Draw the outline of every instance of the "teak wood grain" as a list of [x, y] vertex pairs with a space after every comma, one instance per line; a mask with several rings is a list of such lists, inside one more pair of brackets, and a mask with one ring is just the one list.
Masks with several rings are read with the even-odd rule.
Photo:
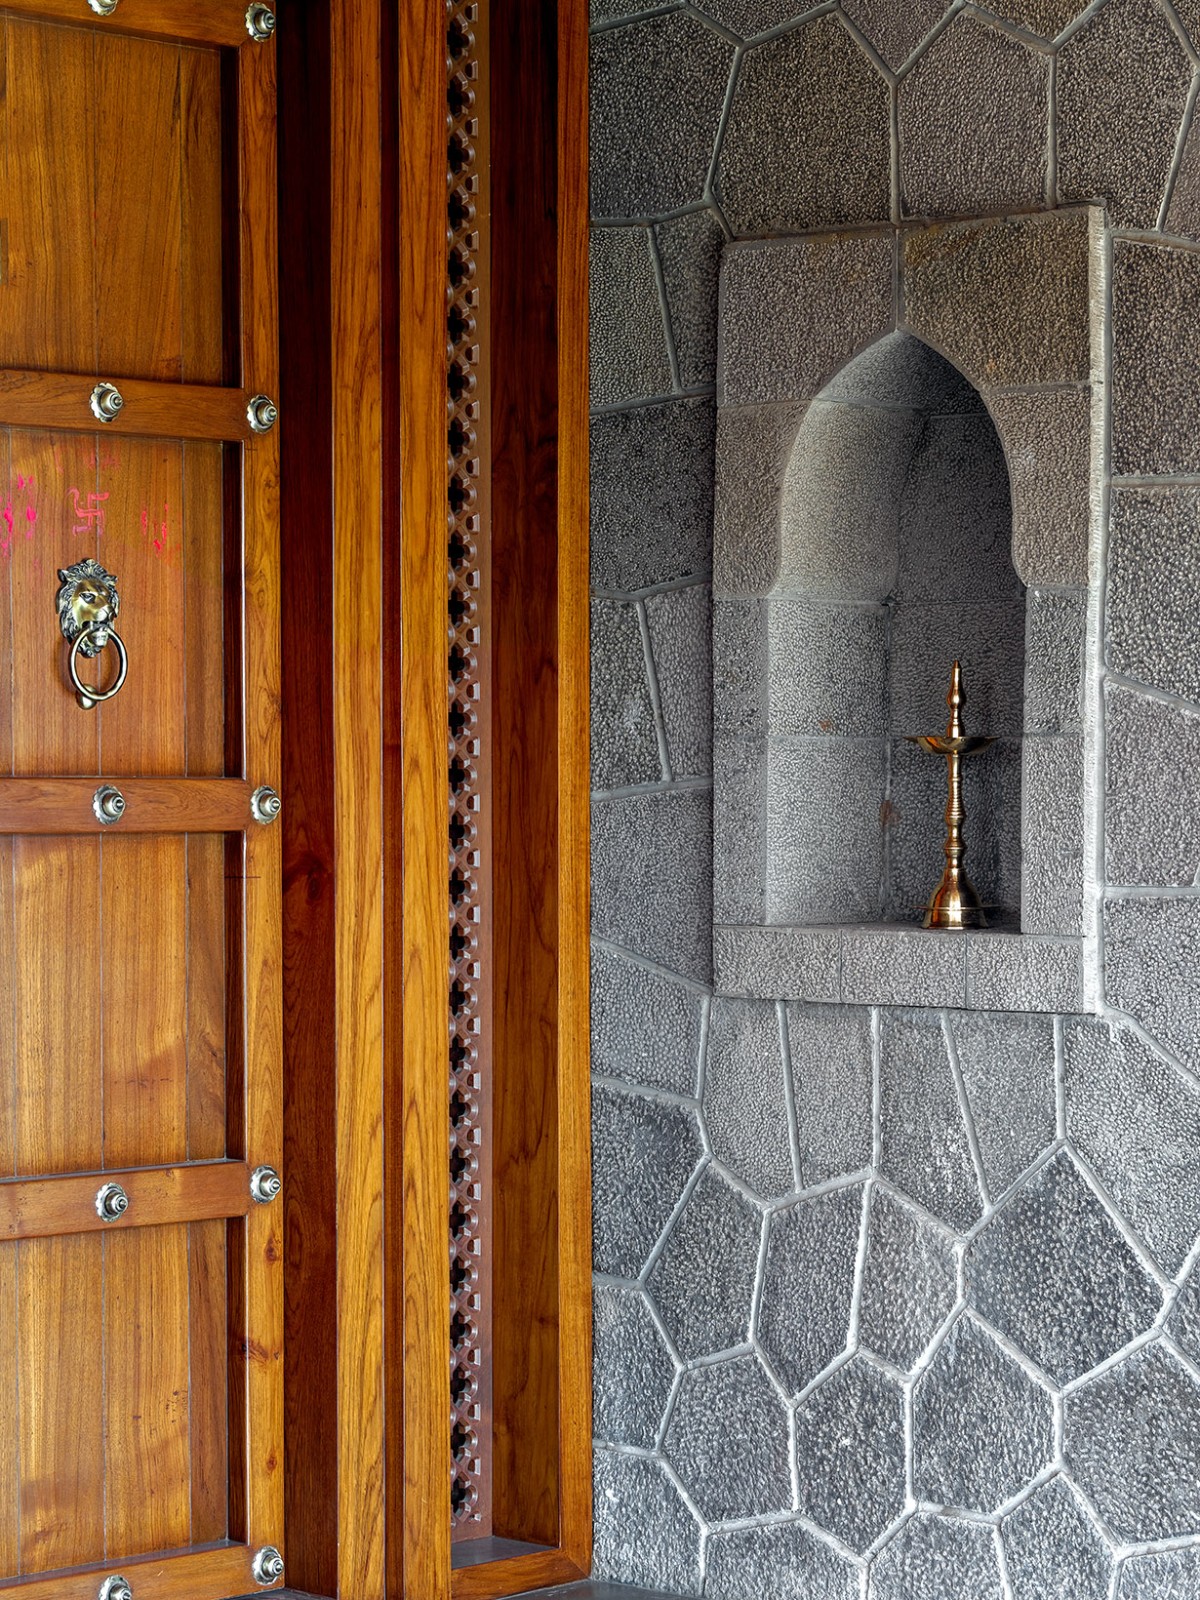
[[[178, 382], [115, 378], [113, 372], [92, 367], [92, 374], [0, 369], [0, 426], [62, 430], [108, 437], [137, 436], [170, 439], [252, 442], [254, 448], [262, 448], [247, 419], [247, 405], [256, 391]], [[111, 422], [101, 424], [91, 410], [90, 399], [94, 385], [101, 381], [116, 381], [125, 405]]]
[[102, 824], [92, 806], [99, 778], [0, 778], [0, 833], [11, 835], [100, 835], [112, 839], [128, 834], [195, 834], [237, 832], [260, 825], [253, 821], [250, 807], [251, 785], [243, 779], [217, 779], [128, 778], [114, 774], [127, 807], [118, 824]]
[[[130, 1229], [245, 1216], [252, 1207], [247, 1163], [234, 1161], [176, 1166], [119, 1168], [47, 1178], [7, 1179], [0, 1184], [0, 1241], [92, 1232], [114, 1234]], [[110, 1182], [120, 1183], [130, 1198], [129, 1210], [116, 1222], [103, 1222], [94, 1205], [100, 1185]]]
[[106, 18], [90, 10], [85, 0], [5, 0], [5, 10], [102, 29], [108, 32], [131, 34], [186, 43], [249, 48], [252, 43], [246, 26], [246, 7], [241, 0], [139, 0], [122, 0], [119, 11]]

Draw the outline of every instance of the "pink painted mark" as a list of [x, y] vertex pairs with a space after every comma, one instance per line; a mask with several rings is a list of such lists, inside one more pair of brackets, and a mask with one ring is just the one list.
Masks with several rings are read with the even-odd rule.
[[14, 513], [11, 500], [5, 504], [2, 514], [7, 533], [11, 539], [14, 529]]
[[68, 490], [72, 500], [74, 517], [76, 521], [72, 531], [76, 534], [92, 532], [99, 536], [105, 532], [105, 511], [104, 504], [109, 498], [108, 492], [89, 492], [85, 504], [78, 488], [72, 487]]
[[152, 517], [149, 509], [144, 507], [141, 514], [141, 521], [143, 536], [150, 539], [156, 553], [162, 555], [166, 551], [169, 540], [169, 503], [164, 503], [162, 520], [156, 522]]

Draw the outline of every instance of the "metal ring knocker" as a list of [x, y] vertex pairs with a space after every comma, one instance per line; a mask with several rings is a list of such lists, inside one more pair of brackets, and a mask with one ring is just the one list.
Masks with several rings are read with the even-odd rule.
[[[124, 685], [128, 669], [127, 651], [120, 636], [114, 629], [95, 626], [78, 635], [73, 644], [69, 659], [69, 673], [79, 705], [85, 710], [114, 697]], [[118, 660], [117, 674], [109, 689], [102, 690], [84, 685], [78, 674], [77, 659], [80, 652], [89, 658], [94, 657], [109, 643], [116, 649]]]
[[[88, 709], [113, 698], [125, 684], [128, 668], [127, 651], [113, 624], [120, 604], [116, 578], [91, 557], [58, 572], [60, 583], [56, 604], [62, 636], [72, 644], [67, 668], [80, 708]], [[117, 673], [107, 690], [85, 685], [79, 675], [78, 658], [95, 659], [110, 643], [117, 653]]]

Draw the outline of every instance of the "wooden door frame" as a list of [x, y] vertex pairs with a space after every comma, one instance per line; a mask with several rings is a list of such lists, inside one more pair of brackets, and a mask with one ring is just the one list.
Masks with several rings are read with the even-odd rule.
[[532, 695], [554, 738], [541, 756], [511, 715], [509, 753], [540, 765], [540, 803], [553, 831], [548, 881], [510, 915], [550, 919], [551, 985], [538, 1004], [511, 1021], [548, 1039], [525, 1084], [549, 1105], [547, 1137], [514, 1155], [504, 1182], [516, 1205], [549, 1192], [554, 1231], [545, 1266], [528, 1286], [537, 1355], [498, 1422], [523, 1475], [506, 1493], [497, 1531], [546, 1546], [537, 1553], [452, 1571], [448, 1458], [448, 974], [446, 956], [446, 63], [443, 8], [421, 0], [314, 0], [290, 6], [279, 30], [281, 163], [285, 880], [288, 1584], [352, 1600], [480, 1600], [586, 1576], [591, 1564], [590, 1116], [588, 1071], [587, 16], [585, 0], [492, 0], [502, 20], [508, 102], [494, 107], [495, 285], [506, 312], [498, 352], [519, 381], [496, 384], [498, 469], [513, 583], [539, 575], [550, 596], [523, 648], [513, 630], [511, 703]]

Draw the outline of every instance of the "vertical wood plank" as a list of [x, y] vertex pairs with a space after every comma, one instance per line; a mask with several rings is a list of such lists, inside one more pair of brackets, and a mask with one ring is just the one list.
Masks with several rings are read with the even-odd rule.
[[190, 1415], [191, 1543], [201, 1543], [225, 1538], [228, 1530], [227, 1342], [226, 1247], [227, 1223], [218, 1220], [192, 1224], [189, 1230]]
[[[11, 464], [11, 430], [3, 429], [0, 433], [0, 772], [11, 774], [13, 770], [12, 612], [11, 575], [15, 532], [20, 528], [30, 526], [28, 515], [31, 504], [36, 518], [35, 488], [27, 484], [23, 473], [18, 486]], [[4, 21], [0, 18], [0, 51], [5, 37]], [[3, 82], [4, 62], [0, 54], [0, 86]], [[0, 146], [0, 176], [3, 172], [3, 150]], [[0, 115], [0, 138], [3, 130], [3, 117]]]
[[189, 383], [220, 383], [223, 354], [221, 162], [221, 63], [218, 51], [185, 47], [180, 53], [181, 265], [183, 313], [181, 355], [182, 379]]
[[17, 1295], [18, 1245], [10, 1243], [0, 1246], [0, 1326], [6, 1331], [0, 1346], [0, 1576], [17, 1575], [20, 1567], [20, 1537], [19, 1514], [20, 1501], [19, 1462], [18, 1314]]

